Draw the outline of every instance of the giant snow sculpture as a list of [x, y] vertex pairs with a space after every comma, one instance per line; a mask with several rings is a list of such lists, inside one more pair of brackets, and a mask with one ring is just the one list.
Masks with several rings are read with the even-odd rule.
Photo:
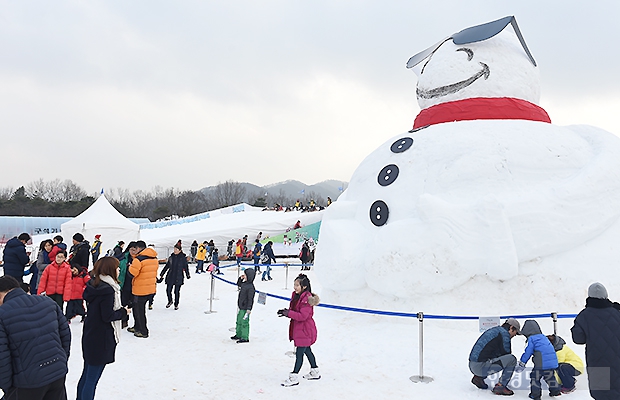
[[540, 93], [539, 71], [512, 16], [466, 29], [443, 40], [411, 58], [408, 65], [420, 68], [417, 90], [420, 112], [411, 131], [394, 136], [369, 155], [354, 172], [347, 190], [327, 210], [323, 218], [316, 258], [316, 271], [323, 287], [337, 292], [368, 288], [387, 296], [406, 297], [432, 295], [455, 289], [473, 277], [484, 276], [493, 281], [508, 281], [520, 274], [523, 263], [567, 251], [595, 239], [617, 221], [620, 213], [620, 138], [591, 126], [557, 126], [552, 124], [546, 112], [537, 105]]

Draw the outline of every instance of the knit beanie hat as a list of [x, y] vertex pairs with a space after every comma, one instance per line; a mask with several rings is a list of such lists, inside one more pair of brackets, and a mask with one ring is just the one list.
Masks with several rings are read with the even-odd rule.
[[73, 239], [77, 241], [78, 242], [80, 242], [84, 241], [84, 237], [81, 233], [77, 233], [73, 235]]
[[181, 241], [180, 239], [175, 245], [174, 247], [180, 250], [182, 250], [182, 246]]
[[591, 284], [588, 289], [588, 297], [603, 299], [607, 299], [608, 298], [608, 294], [606, 288], [600, 283], [596, 282], [596, 283]]

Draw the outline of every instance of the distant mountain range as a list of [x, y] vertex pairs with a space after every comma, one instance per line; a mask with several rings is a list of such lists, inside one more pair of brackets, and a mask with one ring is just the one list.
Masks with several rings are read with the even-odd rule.
[[[313, 198], [316, 202], [324, 203], [329, 195], [332, 200], [336, 200], [339, 196], [348, 186], [348, 182], [333, 180], [327, 180], [311, 185], [307, 185], [299, 181], [293, 180], [286, 181], [264, 186], [258, 186], [251, 183], [243, 182], [238, 183], [246, 190], [246, 202], [252, 203], [259, 197], [265, 197], [266, 192], [271, 206], [271, 199], [277, 199], [274, 201], [282, 201], [287, 198], [292, 199], [293, 203], [297, 199], [303, 201]], [[210, 186], [199, 190], [208, 195], [216, 186]]]

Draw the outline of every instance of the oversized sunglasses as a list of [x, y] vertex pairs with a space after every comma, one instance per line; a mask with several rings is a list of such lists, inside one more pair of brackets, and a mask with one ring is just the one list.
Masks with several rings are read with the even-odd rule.
[[412, 68], [434, 53], [442, 44], [451, 39], [455, 45], [462, 45], [486, 40], [493, 37], [499, 33], [509, 24], [511, 24], [523, 48], [532, 64], [537, 67], [537, 65], [526, 44], [514, 16], [508, 16], [497, 20], [483, 24], [467, 28], [444, 39], [423, 51], [412, 56], [407, 63], [407, 68]]

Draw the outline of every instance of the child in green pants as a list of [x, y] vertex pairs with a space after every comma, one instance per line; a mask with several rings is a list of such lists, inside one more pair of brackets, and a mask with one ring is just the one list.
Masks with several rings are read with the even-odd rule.
[[253, 283], [255, 276], [255, 271], [252, 267], [244, 270], [236, 283], [239, 287], [238, 302], [238, 312], [236, 322], [236, 334], [230, 338], [240, 343], [245, 343], [249, 342], [249, 319], [254, 300], [255, 288]]

